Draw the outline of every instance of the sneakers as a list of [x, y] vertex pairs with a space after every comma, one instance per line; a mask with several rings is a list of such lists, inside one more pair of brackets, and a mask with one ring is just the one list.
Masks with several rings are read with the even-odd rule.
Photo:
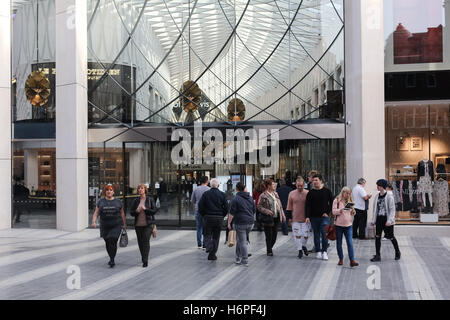
[[237, 265], [240, 265], [241, 264], [241, 260], [238, 258], [236, 258], [234, 263]]
[[380, 262], [381, 261], [381, 257], [378, 255], [376, 255], [369, 261], [374, 262]]
[[322, 257], [323, 260], [328, 261], [328, 257], [327, 252], [323, 252]]
[[322, 253], [321, 252], [317, 252], [316, 258], [321, 260], [323, 257], [322, 258]]

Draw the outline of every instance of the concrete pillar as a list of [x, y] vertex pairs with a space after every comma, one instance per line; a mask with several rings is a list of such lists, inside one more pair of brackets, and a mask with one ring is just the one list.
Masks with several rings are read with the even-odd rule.
[[369, 193], [376, 194], [376, 181], [385, 177], [385, 129], [384, 84], [384, 55], [383, 0], [363, 0], [359, 1], [345, 0], [345, 70], [347, 129], [346, 139], [347, 184], [352, 187], [356, 185], [358, 179], [363, 177], [367, 180], [366, 189]]
[[65, 0], [56, 2], [56, 137], [57, 229], [72, 232], [80, 231], [88, 227], [88, 149], [87, 128], [88, 124], [87, 113], [87, 5], [85, 0]]
[[10, 1], [0, 1], [0, 60], [2, 64], [2, 72], [0, 72], [0, 138], [0, 194], [0, 225], [0, 229], [11, 229], [11, 198], [12, 171], [11, 138], [11, 49], [11, 5]]
[[143, 169], [144, 163], [143, 150], [141, 149], [129, 149], [129, 187], [132, 188], [137, 188], [138, 184], [145, 183], [143, 175]]
[[39, 176], [38, 178], [39, 172], [38, 155], [38, 151], [35, 149], [28, 149], [24, 151], [24, 178], [26, 187], [31, 191], [34, 186], [34, 190], [38, 190]]

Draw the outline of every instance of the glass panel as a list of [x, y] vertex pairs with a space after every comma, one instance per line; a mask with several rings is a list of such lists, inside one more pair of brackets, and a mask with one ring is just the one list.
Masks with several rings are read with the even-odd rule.
[[[343, 1], [333, 1], [323, 0], [311, 2], [296, 0], [261, 2], [225, 1], [200, 1], [182, 0], [178, 1], [104, 0], [99, 2], [88, 0], [89, 35], [89, 62], [97, 66], [98, 76], [89, 83], [90, 124], [107, 123], [125, 123], [138, 126], [144, 123], [172, 123], [191, 124], [195, 121], [237, 123], [243, 121], [258, 121], [265, 120], [280, 121], [303, 120], [296, 111], [300, 104], [308, 104], [306, 118], [341, 118], [334, 110], [343, 104], [336, 90], [342, 90], [344, 52], [343, 47]], [[105, 71], [121, 70], [122, 78]], [[331, 113], [318, 111], [322, 108], [331, 109]]]
[[[450, 104], [437, 104], [429, 105], [405, 103], [403, 106], [387, 106], [386, 150], [387, 156], [387, 168], [390, 182], [394, 188], [394, 193], [397, 205], [397, 219], [419, 219], [421, 214], [428, 214], [433, 213], [438, 214], [440, 220], [449, 220], [448, 178], [450, 161], [449, 124], [448, 119]], [[423, 163], [427, 163], [430, 171], [422, 170]]]

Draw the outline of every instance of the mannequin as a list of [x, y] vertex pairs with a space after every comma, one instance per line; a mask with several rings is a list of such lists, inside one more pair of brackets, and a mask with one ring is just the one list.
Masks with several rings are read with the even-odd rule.
[[[423, 203], [425, 207], [425, 212], [431, 212], [431, 208], [433, 207], [433, 201], [432, 197], [434, 177], [434, 173], [433, 162], [429, 160], [425, 157], [424, 160], [418, 163], [418, 170], [417, 170], [419, 186], [419, 191], [422, 195]], [[427, 194], [429, 201], [429, 207], [426, 199]]]
[[435, 204], [434, 212], [437, 213], [440, 217], [444, 217], [449, 215], [449, 208], [448, 204], [450, 200], [448, 184], [446, 177], [446, 172], [445, 165], [439, 164], [436, 169], [437, 177], [434, 186], [433, 197]]

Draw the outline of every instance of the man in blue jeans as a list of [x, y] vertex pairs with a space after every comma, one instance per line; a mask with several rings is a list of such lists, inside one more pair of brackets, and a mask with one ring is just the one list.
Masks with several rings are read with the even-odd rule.
[[[325, 234], [325, 226], [330, 225], [330, 217], [332, 213], [333, 197], [332, 192], [323, 186], [323, 177], [319, 174], [313, 175], [313, 188], [308, 193], [306, 200], [306, 223], [311, 223], [314, 235], [314, 239], [315, 249], [317, 253], [317, 259], [328, 260], [327, 250], [328, 248], [328, 240]], [[320, 237], [322, 237], [322, 241], [320, 241]]]
[[256, 211], [255, 203], [249, 193], [244, 191], [246, 187], [243, 183], [239, 182], [236, 187], [237, 194], [232, 200], [230, 204], [230, 212], [228, 222], [228, 229], [231, 229], [232, 222], [236, 233], [236, 264], [248, 267], [248, 259], [247, 236], [249, 232], [253, 229], [254, 222], [254, 218]]
[[192, 194], [191, 201], [191, 202], [195, 204], [195, 216], [196, 220], [197, 240], [197, 245], [199, 249], [203, 248], [204, 249], [206, 248], [205, 237], [203, 237], [203, 244], [202, 242], [203, 228], [204, 220], [203, 222], [203, 217], [199, 214], [198, 205], [199, 202], [204, 193], [211, 189], [207, 186], [208, 182], [208, 178], [207, 176], [203, 176], [200, 180], [201, 185], [194, 190]]

